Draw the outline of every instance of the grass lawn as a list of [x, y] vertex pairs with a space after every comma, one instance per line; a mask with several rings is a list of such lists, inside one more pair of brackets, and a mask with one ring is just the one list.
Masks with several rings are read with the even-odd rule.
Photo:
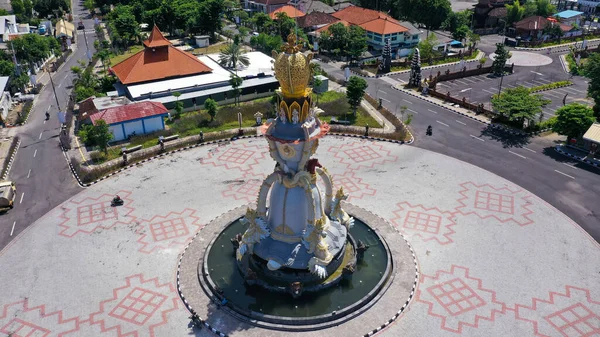
[[[266, 97], [242, 103], [238, 106], [232, 105], [221, 106], [214, 121], [210, 121], [210, 117], [205, 110], [192, 111], [173, 116], [172, 120], [165, 120], [166, 129], [152, 134], [136, 136], [132, 138], [127, 147], [141, 145], [144, 149], [158, 144], [157, 138], [162, 135], [167, 136], [177, 134], [181, 137], [198, 135], [201, 131], [205, 133], [233, 129], [237, 129], [239, 125], [237, 115], [238, 111], [242, 113], [242, 127], [251, 127], [255, 125], [254, 113], [259, 112], [263, 113], [263, 121], [272, 116], [272, 108], [271, 97]], [[330, 91], [320, 95], [318, 106], [325, 111], [318, 117], [325, 122], [330, 122], [333, 116], [340, 120], [349, 120], [353, 126], [360, 126], [381, 127], [379, 123], [361, 107], [357, 110], [357, 116], [353, 114], [347, 101], [345, 93]], [[121, 157], [120, 148], [125, 145], [120, 144], [109, 148], [108, 155], [95, 151], [92, 160], [96, 164]]]
[[114, 66], [114, 65], [119, 63], [128, 58], [132, 55], [138, 52], [144, 48], [143, 46], [139, 45], [135, 45], [130, 47], [129, 47], [127, 51], [125, 53], [118, 55], [113, 55], [110, 59], [110, 66]]
[[220, 53], [222, 49], [223, 49], [228, 45], [223, 43], [223, 44], [210, 45], [207, 47], [201, 48], [197, 48], [192, 51], [195, 54], [199, 53], [204, 54], [213, 54]]

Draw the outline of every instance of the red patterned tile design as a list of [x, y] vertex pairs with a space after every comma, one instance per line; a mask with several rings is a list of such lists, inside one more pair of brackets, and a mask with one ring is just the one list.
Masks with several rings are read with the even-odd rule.
[[[482, 320], [494, 322], [497, 314], [506, 314], [506, 305], [496, 299], [496, 292], [483, 287], [483, 280], [470, 276], [468, 268], [452, 265], [450, 271], [440, 270], [433, 276], [422, 274], [420, 288], [417, 292], [415, 298], [417, 302], [423, 303], [428, 306], [428, 315], [441, 319], [441, 329], [451, 332], [462, 334], [465, 327], [478, 328]], [[474, 335], [482, 335], [477, 333], [470, 332]]]
[[399, 157], [391, 155], [390, 151], [385, 148], [385, 144], [373, 142], [359, 141], [349, 143], [338, 146], [332, 146], [327, 150], [334, 155], [332, 156], [339, 160], [340, 164], [345, 165], [348, 170], [353, 170], [361, 168], [372, 168], [378, 165], [382, 165], [386, 163], [392, 163], [397, 161]]
[[66, 202], [61, 207], [63, 212], [58, 216], [63, 220], [59, 225], [60, 228], [59, 235], [67, 237], [72, 237], [78, 234], [90, 234], [100, 230], [104, 230], [112, 228], [118, 223], [130, 223], [136, 219], [130, 214], [135, 210], [130, 206], [133, 202], [130, 196], [132, 192], [126, 191], [120, 191], [116, 193], [124, 200], [124, 205], [115, 207], [110, 206], [111, 201], [115, 195], [104, 194], [97, 197], [92, 197], [88, 196], [82, 199], [72, 199]]
[[333, 180], [334, 188], [336, 191], [339, 187], [343, 187], [345, 193], [349, 195], [347, 202], [351, 202], [355, 200], [361, 199], [366, 196], [373, 196], [376, 194], [376, 190], [370, 187], [370, 185], [362, 181], [364, 180], [355, 174], [352, 170], [341, 175], [333, 175]]
[[452, 237], [455, 232], [454, 227], [455, 223], [451, 218], [450, 212], [446, 212], [436, 208], [427, 208], [422, 205], [412, 205], [407, 202], [397, 203], [398, 209], [392, 212], [396, 215], [391, 220], [392, 223], [408, 235], [412, 235], [420, 237], [426, 242], [432, 240], [437, 242], [442, 245], [445, 245], [453, 242]]
[[209, 151], [207, 158], [201, 160], [201, 165], [211, 165], [218, 168], [223, 168], [230, 170], [238, 170], [241, 172], [253, 172], [253, 168], [263, 160], [269, 152], [268, 146], [266, 143], [262, 143], [255, 145], [245, 142], [237, 142], [233, 144], [229, 144], [226, 148], [219, 146]]
[[47, 310], [46, 305], [30, 306], [29, 299], [27, 299], [4, 305], [0, 313], [0, 335], [4, 336], [21, 337], [37, 337], [56, 336], [60, 337], [68, 335], [77, 335], [76, 332], [79, 331], [81, 322], [78, 317], [72, 318], [66, 318], [61, 310], [53, 311]]
[[516, 319], [529, 322], [532, 326], [532, 335], [539, 337], [561, 336], [568, 337], [583, 337], [600, 336], [600, 301], [591, 298], [590, 290], [572, 286], [566, 286], [565, 292], [550, 292], [547, 299], [533, 298], [530, 305], [517, 304], [515, 307], [515, 313]]
[[185, 209], [181, 212], [171, 212], [164, 216], [157, 215], [150, 219], [143, 219], [137, 223], [136, 229], [136, 233], [140, 235], [139, 239], [137, 240], [140, 245], [139, 251], [143, 253], [149, 254], [156, 250], [170, 249], [174, 247], [179, 247], [187, 243], [191, 236], [201, 229], [202, 225], [194, 209]]
[[493, 218], [503, 223], [514, 223], [520, 226], [524, 226], [534, 223], [530, 216], [532, 212], [530, 209], [532, 202], [530, 201], [531, 195], [526, 191], [517, 187], [510, 188], [505, 186], [497, 187], [486, 184], [478, 185], [472, 182], [466, 182], [459, 185], [463, 188], [459, 192], [462, 196], [457, 200], [460, 205], [456, 208], [456, 212], [463, 215], [468, 215], [473, 214], [483, 219]]
[[155, 336], [155, 329], [166, 324], [170, 313], [178, 308], [178, 298], [174, 286], [170, 283], [160, 284], [157, 278], [147, 280], [140, 274], [127, 277], [124, 285], [113, 290], [112, 297], [101, 302], [99, 311], [91, 314], [89, 318], [89, 325], [99, 325], [102, 332], [112, 332], [111, 335], [120, 337], [133, 336]]

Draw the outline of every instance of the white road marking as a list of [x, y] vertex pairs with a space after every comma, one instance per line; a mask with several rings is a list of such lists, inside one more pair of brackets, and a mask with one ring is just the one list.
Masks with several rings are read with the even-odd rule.
[[409, 111], [413, 113], [418, 114], [418, 112], [412, 109], [407, 108], [407, 111]]
[[531, 152], [535, 153], [537, 152], [533, 150], [526, 147], [524, 147], [522, 148]]
[[439, 113], [433, 110], [429, 109], [427, 110], [436, 114], [437, 114]]
[[66, 80], [69, 75], [70, 74], [66, 74], [63, 80]]
[[553, 170], [556, 172], [563, 175], [568, 177], [572, 179], [576, 179], [574, 177], [569, 175], [557, 170]]
[[466, 123], [456, 120], [454, 120], [458, 123], [464, 125], [466, 125]]
[[461, 81], [457, 79], [458, 80], [454, 80], [454, 81], [459, 83], [463, 85], [469, 85], [469, 83]]
[[61, 88], [62, 84], [61, 82], [57, 87], [57, 88]]
[[16, 221], [14, 221], [12, 227], [10, 235], [11, 237], [13, 234], [16, 223]]
[[490, 94], [496, 94], [496, 92], [493, 92], [485, 89], [481, 89], [481, 90]]
[[20, 199], [20, 202], [19, 203], [21, 204], [23, 200], [24, 194], [24, 193], [23, 191]]
[[45, 118], [43, 122], [45, 125], [46, 121]]
[[481, 138], [477, 137], [473, 135], [470, 135], [470, 137], [477, 139], [483, 142], [485, 142], [485, 140]]
[[529, 72], [536, 74], [540, 76], [543, 76], [543, 74], [538, 72], [532, 71]]
[[468, 81], [472, 83], [476, 83], [478, 82], [471, 80], [473, 79], [466, 78], [462, 78], [463, 80]]
[[34, 152], [34, 156], [33, 156], [35, 159], [37, 152], [37, 148]]
[[521, 155], [509, 150], [509, 152], [515, 155], [524, 159], [528, 159], [526, 157]]
[[587, 91], [584, 91], [580, 90], [570, 87], [565, 87], [567, 88], [562, 88], [566, 90], [571, 90], [577, 92], [587, 94]]
[[28, 179], [30, 177], [31, 169], [29, 169], [27, 177]]
[[43, 132], [41, 132], [38, 139], [41, 139], [42, 137]]
[[378, 90], [378, 92], [382, 92], [383, 94], [387, 95], [387, 92], [386, 92], [382, 90]]
[[409, 103], [409, 104], [413, 104], [414, 103], [405, 99], [402, 99], [403, 101]]
[[384, 98], [380, 97], [380, 99], [389, 103], [390, 103], [392, 102]]
[[450, 87], [449, 86], [440, 82], [440, 83], [435, 84], [438, 86], [446, 87]]
[[563, 164], [573, 169], [577, 169], [578, 168], [570, 164], [564, 163]]
[[471, 90], [473, 88], [468, 88], [464, 89], [459, 91], [461, 93]]
[[443, 125], [447, 127], [449, 127], [449, 125], [442, 122], [436, 120], [436, 122]]

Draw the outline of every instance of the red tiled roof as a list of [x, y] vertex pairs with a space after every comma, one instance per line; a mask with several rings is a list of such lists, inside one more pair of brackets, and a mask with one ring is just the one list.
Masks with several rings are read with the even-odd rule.
[[389, 20], [386, 18], [383, 19], [379, 18], [367, 22], [360, 25], [359, 26], [368, 31], [384, 35], [384, 34], [401, 33], [409, 31], [409, 29], [399, 24], [394, 20]]
[[531, 16], [515, 23], [515, 28], [523, 30], [541, 30], [545, 28], [549, 23], [549, 21], [545, 18], [541, 16]]
[[306, 14], [293, 6], [287, 5], [280, 7], [270, 13], [269, 14], [270, 18], [273, 19], [277, 19], [276, 14], [281, 13], [286, 13], [288, 17], [292, 18], [301, 17], [305, 15], [307, 15]]
[[160, 80], [175, 77], [191, 75], [202, 73], [211, 72], [212, 70], [193, 55], [173, 47], [162, 35], [156, 26], [155, 26], [149, 39], [143, 43], [147, 46], [142, 50], [110, 68], [123, 84], [128, 84]]
[[153, 30], [152, 30], [150, 35], [147, 40], [142, 43], [147, 47], [154, 47], [167, 46], [171, 44], [163, 35], [160, 31], [156, 25], [154, 25]]
[[377, 19], [386, 19], [393, 22], [398, 23], [398, 21], [388, 15], [384, 13], [369, 9], [362, 8], [357, 6], [351, 6], [343, 9], [332, 14], [335, 17], [341, 20], [343, 20], [355, 25], [360, 25], [367, 22]]
[[328, 30], [330, 26], [334, 25], [332, 24], [340, 23], [345, 26], [347, 27], [351, 25], [347, 21], [341, 20], [336, 22], [328, 24], [327, 25], [320, 28], [315, 31], [319, 33], [320, 33]]
[[168, 110], [166, 108], [161, 102], [144, 101], [106, 109], [91, 115], [90, 118], [94, 125], [98, 120], [103, 119], [108, 125], [113, 124], [157, 115], [166, 114]]
[[333, 23], [340, 20], [330, 14], [322, 12], [315, 11], [297, 19], [297, 23], [299, 27], [303, 28], [307, 28], [315, 26], [323, 25]]

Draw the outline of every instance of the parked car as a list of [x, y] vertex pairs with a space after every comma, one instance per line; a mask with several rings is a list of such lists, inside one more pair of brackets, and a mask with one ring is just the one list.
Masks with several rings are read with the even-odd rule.
[[17, 193], [15, 183], [11, 181], [4, 181], [0, 183], [0, 211], [5, 211], [13, 208], [14, 201]]
[[38, 27], [38, 33], [41, 35], [45, 35], [47, 33], [47, 29], [46, 26], [42, 25]]
[[23, 94], [19, 92], [18, 92], [13, 96], [13, 100], [19, 102], [31, 101], [34, 100], [35, 95], [31, 94]]

